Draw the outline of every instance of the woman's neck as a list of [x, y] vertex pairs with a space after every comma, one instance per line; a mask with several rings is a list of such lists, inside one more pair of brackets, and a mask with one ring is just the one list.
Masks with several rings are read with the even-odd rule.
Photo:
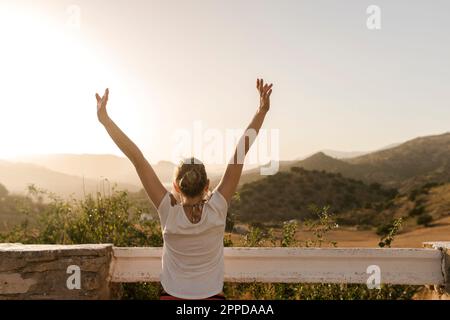
[[183, 206], [184, 205], [195, 205], [203, 201], [204, 197], [204, 195], [202, 194], [198, 196], [194, 197], [187, 197], [181, 194], [181, 198]]

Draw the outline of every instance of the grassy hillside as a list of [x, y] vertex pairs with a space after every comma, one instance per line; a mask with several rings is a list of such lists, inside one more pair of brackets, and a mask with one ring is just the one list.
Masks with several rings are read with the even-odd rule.
[[302, 219], [311, 217], [312, 212], [310, 208], [312, 204], [321, 207], [329, 205], [331, 210], [335, 213], [340, 213], [359, 208], [371, 206], [377, 203], [384, 203], [396, 195], [396, 190], [383, 189], [379, 184], [368, 185], [360, 181], [346, 178], [339, 174], [315, 171], [310, 171], [297, 167], [293, 167], [288, 171], [284, 171], [244, 185], [239, 189], [239, 200], [233, 203], [229, 211], [241, 221], [280, 221], [292, 219]]
[[403, 191], [407, 192], [426, 183], [433, 182], [450, 182], [450, 133], [445, 134], [416, 138], [397, 146], [358, 157], [350, 159], [342, 160], [335, 159], [322, 154], [317, 154], [296, 164], [307, 169], [324, 170], [331, 172], [338, 172], [344, 175], [344, 176], [362, 180], [369, 183], [373, 182], [377, 182], [389, 187], [399, 188]]
[[[322, 152], [317, 153], [301, 161], [284, 162], [280, 163], [280, 171], [288, 171], [293, 167], [300, 167], [310, 170], [315, 170], [339, 173], [348, 178], [360, 180], [370, 184], [375, 182], [380, 183], [388, 187], [398, 188], [403, 192], [408, 192], [419, 186], [431, 182], [450, 182], [450, 132], [440, 135], [420, 137], [398, 145], [351, 159], [336, 159]], [[258, 170], [253, 170], [243, 173], [241, 184], [256, 181], [265, 177], [260, 175]]]
[[376, 152], [352, 159], [347, 160], [350, 164], [358, 166], [365, 166], [370, 169], [366, 172], [364, 178], [379, 182], [388, 185], [401, 187], [406, 190], [410, 190], [419, 185], [429, 182], [450, 182], [450, 133], [446, 133], [439, 135], [420, 137], [406, 142], [396, 147]]
[[388, 215], [392, 215], [396, 217], [403, 217], [407, 219], [406, 226], [415, 226], [420, 218], [428, 215], [431, 217], [429, 225], [433, 225], [436, 220], [450, 216], [450, 183], [444, 184], [426, 184], [421, 187], [412, 190], [407, 194], [396, 198], [389, 207], [385, 209]]
[[[322, 170], [333, 173], [339, 173], [349, 178], [356, 179], [360, 179], [364, 177], [364, 172], [370, 169], [362, 165], [358, 165], [360, 166], [350, 164], [342, 160], [330, 157], [322, 152], [319, 152], [307, 158], [291, 165], [301, 167], [307, 170], [317, 170], [322, 171]], [[288, 169], [287, 167], [282, 169]]]
[[[239, 181], [239, 185], [241, 186], [245, 184], [260, 180], [261, 179], [267, 177], [262, 175], [261, 176], [261, 172], [260, 168], [245, 169], [245, 165], [244, 167], [244, 171]], [[290, 169], [298, 161], [280, 161], [279, 167], [281, 172], [282, 171], [289, 171]], [[213, 178], [212, 183], [212, 185], [216, 185], [219, 181], [219, 179], [214, 180]]]

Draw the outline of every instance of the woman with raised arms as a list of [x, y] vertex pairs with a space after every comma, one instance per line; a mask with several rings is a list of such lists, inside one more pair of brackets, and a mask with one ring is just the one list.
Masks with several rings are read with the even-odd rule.
[[209, 181], [203, 164], [195, 158], [189, 158], [181, 161], [175, 169], [173, 183], [173, 194], [167, 191], [140, 150], [110, 118], [107, 112], [109, 92], [107, 88], [102, 98], [96, 93], [98, 119], [115, 143], [133, 164], [148, 196], [157, 209], [160, 219], [164, 242], [163, 249], [161, 283], [164, 291], [160, 299], [224, 299], [223, 292], [224, 267], [223, 244], [227, 211], [242, 174], [244, 159], [256, 137], [270, 108], [270, 98], [272, 91], [272, 85], [265, 84], [263, 79], [257, 79], [256, 85], [259, 93], [260, 101], [257, 111], [240, 140], [219, 184], [213, 191], [209, 193]]

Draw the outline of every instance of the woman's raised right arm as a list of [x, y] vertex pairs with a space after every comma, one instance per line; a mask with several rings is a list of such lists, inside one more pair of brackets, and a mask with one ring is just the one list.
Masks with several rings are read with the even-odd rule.
[[109, 97], [109, 91], [107, 88], [103, 97], [96, 94], [97, 104], [97, 115], [100, 122], [104, 127], [114, 142], [133, 164], [148, 195], [154, 205], [158, 208], [167, 191], [157, 176], [151, 165], [145, 158], [142, 152], [136, 145], [110, 118], [107, 113], [106, 107]]

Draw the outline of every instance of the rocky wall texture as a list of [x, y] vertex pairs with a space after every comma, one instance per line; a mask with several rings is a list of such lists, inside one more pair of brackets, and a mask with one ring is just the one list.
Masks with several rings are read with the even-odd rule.
[[113, 251], [112, 244], [90, 245], [33, 245], [11, 244], [0, 244], [0, 299], [108, 299], [115, 298], [115, 291], [111, 286], [109, 279], [109, 274]]

